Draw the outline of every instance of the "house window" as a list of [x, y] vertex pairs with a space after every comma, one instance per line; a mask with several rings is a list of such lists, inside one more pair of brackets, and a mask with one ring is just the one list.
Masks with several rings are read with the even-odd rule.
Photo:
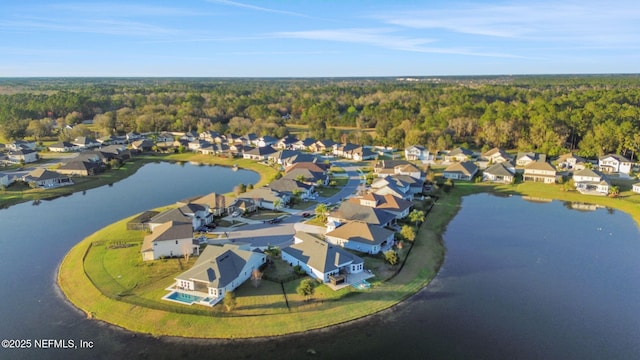
[[176, 240], [175, 243], [178, 244], [178, 240]]

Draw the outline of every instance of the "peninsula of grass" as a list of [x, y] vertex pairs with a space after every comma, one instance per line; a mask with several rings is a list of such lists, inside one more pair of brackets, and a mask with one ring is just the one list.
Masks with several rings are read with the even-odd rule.
[[173, 162], [192, 162], [200, 164], [217, 165], [231, 167], [236, 166], [240, 168], [254, 171], [261, 175], [259, 182], [255, 186], [261, 186], [267, 184], [274, 178], [277, 171], [271, 167], [257, 163], [253, 161], [244, 159], [224, 158], [207, 155], [196, 155], [192, 153], [176, 154], [157, 154], [150, 153], [134, 157], [116, 169], [110, 169], [97, 175], [82, 177], [72, 177], [73, 185], [61, 187], [42, 189], [38, 188], [32, 189], [28, 185], [17, 182], [0, 192], [0, 208], [6, 208], [19, 203], [46, 199], [50, 199], [115, 183], [132, 175], [145, 164], [152, 162], [166, 161]]
[[427, 222], [423, 223], [408, 257], [409, 245], [400, 251], [401, 258], [406, 260], [401, 271], [397, 272], [399, 265], [391, 267], [380, 257], [365, 257], [366, 267], [377, 275], [371, 280], [372, 288], [360, 292], [349, 286], [336, 292], [323, 285], [318, 286], [311, 300], [297, 294], [296, 289], [303, 278], [295, 275], [288, 264], [276, 261], [276, 272], [285, 273], [273, 279], [268, 268], [259, 284], [248, 281], [236, 290], [237, 305], [230, 312], [221, 304], [211, 308], [195, 305], [189, 306], [171, 303], [160, 298], [168, 293], [165, 288], [173, 283], [176, 276], [191, 266], [196, 259], [171, 259], [143, 262], [140, 253], [140, 246], [145, 232], [126, 230], [126, 223], [130, 218], [111, 224], [88, 237], [71, 249], [59, 267], [58, 284], [68, 299], [91, 318], [101, 320], [132, 331], [158, 336], [162, 335], [199, 338], [246, 338], [276, 336], [323, 328], [357, 319], [392, 307], [426, 286], [436, 274], [444, 258], [445, 251], [440, 235], [457, 210], [458, 196], [448, 196], [441, 200], [442, 206], [435, 207]]
[[[296, 293], [296, 289], [302, 278], [291, 275], [290, 269], [282, 261], [276, 270], [266, 270], [281, 274], [270, 280], [265, 278], [258, 284], [248, 281], [236, 290], [237, 305], [229, 312], [221, 304], [211, 308], [174, 304], [160, 299], [168, 292], [164, 289], [173, 283], [174, 277], [189, 267], [195, 259], [170, 259], [144, 263], [141, 258], [139, 251], [144, 232], [126, 231], [127, 218], [102, 229], [76, 245], [63, 260], [58, 273], [58, 284], [69, 300], [91, 318], [101, 320], [132, 331], [159, 336], [173, 336], [197, 338], [221, 338], [226, 339], [277, 336], [323, 328], [355, 320], [387, 309], [403, 301], [423, 288], [434, 278], [443, 262], [446, 250], [441, 237], [448, 224], [458, 211], [464, 196], [485, 192], [503, 195], [515, 194], [532, 197], [595, 204], [628, 212], [640, 225], [640, 196], [624, 190], [617, 198], [586, 196], [573, 191], [563, 191], [563, 186], [529, 183], [510, 185], [479, 184], [459, 182], [447, 193], [442, 192], [421, 227], [413, 244], [400, 250], [401, 259], [406, 259], [401, 268], [391, 267], [380, 258], [365, 257], [366, 267], [375, 273], [370, 290], [358, 291], [350, 287], [334, 292], [324, 285], [320, 285], [311, 299], [306, 299]], [[132, 246], [109, 246], [114, 244], [131, 244]]]

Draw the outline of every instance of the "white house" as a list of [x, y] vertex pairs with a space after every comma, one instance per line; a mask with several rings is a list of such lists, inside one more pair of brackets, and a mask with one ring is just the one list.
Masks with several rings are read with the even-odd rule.
[[190, 305], [195, 303], [200, 305], [213, 306], [221, 301], [227, 293], [235, 289], [253, 276], [255, 271], [259, 269], [266, 261], [266, 255], [259, 251], [253, 251], [247, 246], [241, 246], [233, 244], [226, 244], [222, 246], [208, 245], [191, 268], [176, 277], [174, 285], [168, 288], [172, 292], [162, 298], [166, 300]]
[[342, 225], [325, 234], [325, 240], [329, 243], [360, 252], [371, 254], [377, 254], [388, 250], [393, 246], [394, 240], [394, 232], [378, 226], [369, 224], [361, 221], [353, 221]]
[[405, 160], [417, 161], [428, 162], [434, 160], [433, 154], [430, 154], [429, 150], [423, 146], [419, 145], [412, 145], [405, 149]]
[[278, 142], [277, 138], [270, 136], [266, 135], [262, 137], [261, 137], [256, 140], [256, 145], [259, 147], [265, 147], [269, 146], [270, 147], [274, 145]]
[[601, 173], [595, 170], [587, 169], [586, 168], [575, 172], [574, 171], [573, 178], [576, 189], [583, 194], [600, 195], [607, 195], [609, 192], [610, 184], [607, 178]]
[[619, 173], [630, 174], [632, 166], [632, 162], [624, 157], [620, 155], [614, 154], [609, 154], [599, 158], [598, 164], [599, 170], [605, 173]]
[[248, 159], [260, 161], [265, 160], [269, 157], [268, 156], [276, 152], [276, 150], [271, 146], [265, 146], [263, 147], [257, 147], [247, 151], [247, 150], [244, 151], [243, 156], [244, 159]]
[[636, 183], [632, 185], [632, 191], [638, 193], [640, 193], [640, 183]]
[[516, 160], [516, 166], [521, 167], [525, 167], [530, 164], [534, 162], [546, 162], [546, 155], [532, 152], [522, 152], [518, 153], [515, 160]]
[[211, 213], [207, 204], [200, 204], [190, 203], [184, 204], [178, 203], [179, 207], [177, 208], [167, 210], [153, 217], [149, 222], [149, 226], [152, 231], [157, 227], [170, 221], [183, 223], [190, 223], [192, 226], [192, 230], [197, 229], [204, 225], [211, 223], [213, 220], [213, 214]]
[[0, 175], [0, 186], [4, 186], [6, 187], [10, 185], [13, 181], [13, 178], [11, 178], [7, 175]]
[[542, 182], [546, 184], [552, 184], [556, 182], [556, 177], [557, 173], [555, 168], [550, 164], [544, 161], [534, 161], [525, 166], [523, 178], [524, 181]]
[[563, 169], [578, 171], [585, 168], [586, 160], [583, 158], [572, 153], [568, 153], [560, 156], [557, 160], [558, 168]]
[[192, 223], [169, 221], [155, 227], [150, 235], [145, 236], [141, 250], [143, 261], [156, 260], [165, 257], [183, 256], [186, 254], [195, 255], [199, 255], [199, 245], [194, 243]]
[[324, 284], [330, 282], [336, 285], [342, 283], [349, 282], [349, 274], [355, 274], [363, 272], [364, 268], [364, 260], [356, 255], [352, 254], [338, 246], [326, 242], [312, 234], [298, 231], [294, 237], [294, 244], [286, 248], [282, 249], [282, 259], [293, 266], [298, 265], [311, 276], [322, 281]]
[[68, 152], [80, 150], [78, 146], [69, 142], [64, 141], [54, 144], [53, 144], [48, 147], [51, 152]]
[[495, 164], [507, 161], [509, 161], [513, 158], [503, 150], [497, 147], [495, 147], [481, 154], [481, 158], [487, 161], [491, 164]]
[[37, 161], [38, 157], [37, 152], [33, 150], [28, 150], [23, 150], [10, 151], [6, 154], [7, 158], [10, 162], [17, 163], [23, 162], [26, 163], [31, 163]]

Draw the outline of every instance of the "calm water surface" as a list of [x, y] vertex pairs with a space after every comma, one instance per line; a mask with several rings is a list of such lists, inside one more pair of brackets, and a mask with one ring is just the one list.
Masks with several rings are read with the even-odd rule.
[[[7, 353], [12, 358], [213, 358], [261, 359], [265, 358], [404, 359], [514, 359], [638, 359], [640, 355], [640, 233], [630, 217], [624, 213], [602, 209], [591, 211], [571, 210], [561, 202], [531, 203], [519, 197], [501, 198], [484, 194], [464, 198], [463, 207], [449, 226], [445, 236], [448, 252], [444, 267], [430, 286], [391, 311], [336, 328], [292, 337], [253, 341], [234, 341], [159, 339], [128, 333], [86, 319], [57, 296], [54, 284], [55, 269], [66, 252], [88, 234], [109, 223], [135, 213], [189, 196], [213, 191], [226, 192], [238, 183], [255, 183], [259, 177], [254, 173], [219, 168], [152, 164], [144, 167], [134, 176], [114, 185], [36, 205], [23, 204], [0, 211], [1, 247], [5, 251], [0, 260], [1, 279], [0, 337], [19, 339], [84, 339], [94, 341], [97, 347], [90, 350], [0, 350], [0, 359]], [[316, 356], [306, 354], [308, 349], [315, 349]]]

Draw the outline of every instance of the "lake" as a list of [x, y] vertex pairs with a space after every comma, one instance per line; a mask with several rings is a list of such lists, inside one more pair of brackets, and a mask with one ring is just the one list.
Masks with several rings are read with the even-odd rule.
[[[40, 205], [22, 204], [0, 211], [1, 247], [5, 253], [0, 259], [2, 306], [0, 310], [0, 336], [4, 339], [81, 339], [95, 342], [94, 349], [72, 350], [0, 350], [14, 357], [33, 358], [195, 358], [246, 359], [279, 358], [383, 359], [388, 358], [422, 359], [426, 358], [623, 359], [640, 358], [640, 232], [631, 218], [622, 212], [604, 209], [578, 211], [561, 202], [535, 203], [516, 197], [499, 197], [483, 194], [464, 197], [462, 207], [444, 235], [448, 251], [444, 266], [431, 285], [405, 302], [384, 313], [335, 328], [282, 338], [241, 341], [159, 339], [122, 331], [86, 318], [60, 298], [54, 285], [56, 268], [66, 252], [85, 236], [111, 222], [144, 210], [173, 202], [186, 197], [213, 191], [226, 192], [238, 183], [256, 183], [258, 174], [215, 167], [163, 164], [148, 164], [131, 177], [113, 185], [50, 201], [43, 201]], [[315, 356], [306, 354], [310, 348], [317, 352]]]

